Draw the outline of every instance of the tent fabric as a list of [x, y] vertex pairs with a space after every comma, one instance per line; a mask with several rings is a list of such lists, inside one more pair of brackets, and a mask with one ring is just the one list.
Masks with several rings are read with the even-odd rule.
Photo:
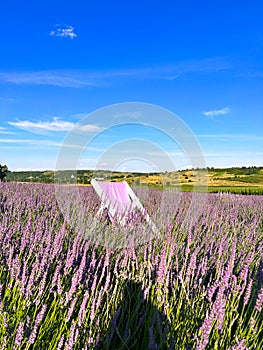
[[124, 182], [103, 182], [97, 181], [98, 184], [103, 191], [107, 197], [117, 210], [118, 212], [122, 212], [126, 210], [131, 208], [132, 201], [127, 191], [127, 190], [126, 186]]
[[131, 200], [127, 192], [127, 190], [126, 186], [124, 182], [115, 182], [117, 183], [111, 182], [101, 182], [97, 181], [97, 182], [101, 188], [105, 193], [110, 200], [111, 201], [113, 202], [117, 201], [123, 203], [131, 203]]
[[126, 181], [120, 182], [103, 182], [92, 179], [91, 183], [94, 188], [99, 196], [101, 200], [101, 205], [99, 210], [96, 216], [101, 216], [106, 209], [109, 220], [112, 222], [118, 222], [122, 225], [126, 225], [136, 212], [137, 210], [143, 216], [146, 222], [154, 233], [158, 235], [160, 234], [154, 223], [151, 219], [143, 206], [138, 198], [134, 193]]

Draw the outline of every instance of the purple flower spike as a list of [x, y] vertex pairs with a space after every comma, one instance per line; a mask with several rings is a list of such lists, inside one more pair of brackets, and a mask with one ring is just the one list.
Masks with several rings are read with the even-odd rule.
[[263, 303], [263, 287], [261, 287], [261, 288], [256, 301], [255, 308], [258, 312], [261, 312]]
[[17, 328], [16, 336], [15, 340], [15, 344], [17, 347], [21, 346], [23, 340], [24, 334], [24, 323], [26, 322], [19, 322], [19, 324]]

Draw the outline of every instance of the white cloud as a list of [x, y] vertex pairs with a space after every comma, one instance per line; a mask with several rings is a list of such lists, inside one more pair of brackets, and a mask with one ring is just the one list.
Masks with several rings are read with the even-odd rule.
[[40, 133], [44, 132], [49, 131], [61, 132], [70, 131], [73, 129], [76, 131], [89, 132], [97, 132], [101, 130], [102, 129], [98, 126], [93, 124], [88, 124], [84, 125], [76, 124], [75, 123], [62, 120], [54, 116], [53, 120], [49, 121], [42, 121], [34, 122], [26, 120], [22, 121], [13, 122], [9, 122], [9, 124], [15, 127], [34, 133]]
[[98, 126], [94, 124], [89, 124], [83, 125], [79, 124], [75, 124], [75, 130], [79, 131], [88, 132], [96, 132], [103, 131], [101, 130], [103, 129]]
[[256, 135], [242, 134], [200, 134], [196, 136], [199, 138], [209, 139], [226, 140], [231, 140], [250, 141], [263, 141], [263, 136]]
[[38, 168], [30, 168], [18, 167], [20, 168], [15, 168], [11, 170], [17, 172], [28, 171], [26, 172], [31, 171], [46, 171], [49, 169], [47, 168], [40, 168], [42, 167]]
[[43, 121], [36, 122], [32, 122], [27, 120], [14, 122], [9, 122], [10, 125], [32, 132], [45, 131], [67, 131], [71, 130], [74, 126], [74, 124], [70, 122], [64, 121], [62, 121], [55, 117], [54, 119], [53, 117], [53, 121], [47, 121], [43, 122]]
[[50, 36], [61, 37], [67, 37], [73, 39], [78, 36], [74, 33], [74, 27], [67, 25], [61, 25], [57, 24], [54, 29], [50, 32]]
[[0, 80], [10, 83], [19, 84], [44, 85], [63, 87], [78, 88], [85, 86], [89, 86], [96, 85], [89, 77], [84, 78], [76, 75], [69, 72], [65, 72], [61, 71], [60, 72], [48, 71], [41, 71], [37, 72], [18, 72], [0, 73]]
[[62, 144], [49, 140], [43, 140], [25, 139], [0, 139], [0, 143], [5, 144], [13, 144], [18, 145], [16, 144], [31, 145], [38, 145], [56, 147], [60, 147], [61, 145]]
[[9, 135], [14, 134], [14, 133], [10, 131], [0, 130], [0, 134], [4, 135], [3, 134]]
[[0, 126], [0, 134], [13, 134], [13, 132], [9, 131], [5, 128]]
[[224, 115], [229, 113], [230, 112], [230, 108], [229, 107], [225, 107], [221, 109], [212, 110], [204, 112], [203, 114], [208, 117], [212, 118], [219, 115]]
[[94, 71], [81, 70], [65, 71], [60, 70], [56, 71], [43, 71], [21, 72], [0, 72], [0, 80], [9, 83], [20, 84], [43, 85], [48, 85], [62, 87], [80, 88], [81, 87], [92, 86], [97, 87], [112, 84], [117, 80], [134, 79], [149, 79], [168, 80], [172, 77], [179, 77], [186, 74], [210, 74], [231, 68], [231, 67], [227, 59], [214, 58], [216, 59], [205, 59], [197, 61], [183, 61], [173, 65], [167, 66], [161, 66], [140, 68], [122, 69], [113, 69]]

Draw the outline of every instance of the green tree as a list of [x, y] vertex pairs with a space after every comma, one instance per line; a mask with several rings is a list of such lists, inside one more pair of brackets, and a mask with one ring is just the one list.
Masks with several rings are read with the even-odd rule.
[[0, 181], [3, 181], [6, 176], [8, 172], [8, 167], [5, 165], [1, 165], [0, 163]]

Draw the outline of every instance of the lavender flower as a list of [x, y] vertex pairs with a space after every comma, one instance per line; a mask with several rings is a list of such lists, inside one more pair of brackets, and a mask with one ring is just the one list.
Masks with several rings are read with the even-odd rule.
[[41, 309], [37, 316], [31, 333], [29, 339], [27, 343], [30, 344], [34, 344], [36, 338], [37, 332], [38, 327], [44, 316], [47, 306], [48, 305], [44, 304]]
[[17, 328], [15, 341], [15, 345], [18, 347], [21, 346], [23, 340], [24, 332], [24, 324], [25, 322], [23, 321], [21, 322], [19, 322], [19, 324]]
[[90, 310], [90, 321], [92, 322], [94, 320], [95, 316], [96, 298], [94, 295], [92, 302]]
[[249, 301], [250, 295], [251, 297], [251, 292], [253, 281], [253, 280], [254, 279], [250, 278], [249, 282], [246, 288], [244, 298], [244, 305], [247, 305]]
[[[151, 349], [164, 346], [170, 348], [191, 346], [200, 349], [232, 346], [231, 350], [244, 349], [254, 340], [256, 347], [260, 347], [262, 323], [263, 289], [261, 282], [263, 254], [262, 228], [263, 212], [262, 197], [221, 194], [208, 194], [207, 206], [198, 219], [186, 229], [183, 223], [192, 202], [192, 193], [181, 194], [179, 201], [172, 195], [152, 189], [145, 197], [146, 211], [155, 216], [163, 236], [162, 242], [152, 239], [143, 245], [120, 249], [115, 251], [101, 249], [102, 238], [110, 233], [126, 234], [119, 225], [107, 227], [98, 224], [91, 232], [89, 225], [99, 203], [94, 198], [92, 188], [82, 187], [78, 189], [85, 210], [78, 211], [66, 186], [64, 200], [66, 221], [61, 217], [53, 185], [1, 183], [0, 192], [0, 349], [41, 346], [56, 326], [57, 336], [57, 350], [78, 348], [83, 350], [97, 347], [117, 348], [118, 334], [129, 343], [134, 332], [147, 325], [151, 314], [155, 307], [165, 312], [165, 316], [155, 319], [143, 335], [143, 342]], [[117, 328], [118, 320], [122, 308], [123, 276], [141, 283], [142, 294], [134, 308], [138, 322], [133, 322], [132, 315], [126, 314], [127, 322], [121, 329]], [[229, 328], [235, 321], [239, 323], [236, 335], [232, 335]], [[92, 239], [97, 229], [99, 238], [94, 246]], [[255, 306], [251, 308], [251, 293], [256, 296]], [[164, 203], [163, 207], [158, 208], [162, 195]], [[107, 328], [108, 332], [104, 345], [104, 332]], [[46, 305], [50, 305], [50, 312], [46, 314]], [[134, 217], [134, 224], [139, 223], [138, 218]], [[18, 324], [14, 330], [15, 315]], [[188, 325], [191, 331], [187, 334]], [[144, 231], [136, 230], [136, 234]], [[182, 232], [189, 235], [183, 237]]]
[[59, 277], [59, 275], [61, 268], [61, 263], [60, 261], [57, 265], [52, 279], [51, 286], [52, 290], [55, 287]]
[[74, 346], [74, 345], [76, 342], [75, 335], [76, 327], [75, 323], [72, 323], [71, 327], [70, 328], [70, 334], [69, 338], [66, 343], [65, 350], [73, 350]]
[[213, 320], [213, 315], [209, 315], [204, 321], [200, 329], [201, 336], [201, 340], [197, 340], [197, 345], [196, 350], [204, 350], [208, 344], [209, 342], [209, 337], [212, 326]]
[[258, 294], [255, 306], [255, 309], [259, 312], [261, 312], [263, 303], [263, 287], [261, 287], [260, 292]]
[[240, 274], [240, 278], [246, 283], [247, 279], [247, 274], [248, 276], [249, 269], [254, 257], [254, 252], [249, 252], [246, 258], [244, 263], [243, 264]]
[[191, 255], [189, 264], [186, 272], [185, 283], [187, 285], [189, 285], [190, 280], [191, 276], [195, 270], [196, 268], [196, 264], [197, 254], [199, 249], [195, 249], [195, 250], [192, 255]]
[[245, 345], [245, 339], [242, 339], [235, 344], [237, 345], [231, 346], [233, 347], [226, 349], [229, 350], [248, 350], [248, 349]]
[[166, 249], [164, 248], [161, 255], [161, 258], [158, 270], [157, 271], [157, 283], [162, 285], [164, 283], [165, 279], [165, 274], [167, 269], [166, 262]]
[[63, 334], [60, 339], [58, 344], [56, 350], [61, 350], [64, 344], [65, 335]]
[[80, 328], [83, 323], [87, 310], [86, 308], [89, 296], [89, 292], [87, 291], [86, 291], [79, 310], [78, 321], [78, 325]]
[[68, 308], [67, 318], [66, 316], [66, 321], [67, 323], [70, 319], [74, 310], [76, 303], [78, 299], [77, 295], [72, 301], [69, 310]]

